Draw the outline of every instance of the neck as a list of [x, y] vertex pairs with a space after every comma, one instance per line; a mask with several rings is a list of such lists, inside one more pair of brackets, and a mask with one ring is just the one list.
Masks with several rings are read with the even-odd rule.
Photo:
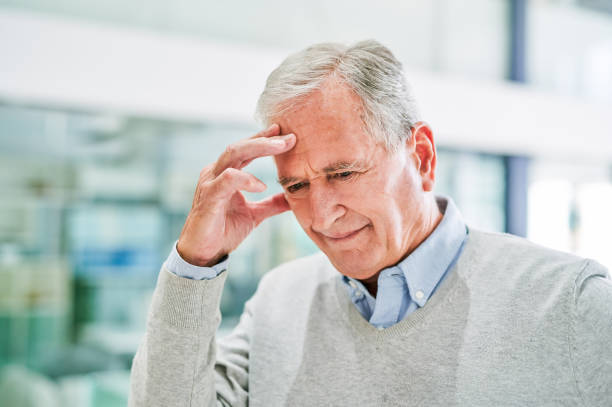
[[[411, 236], [409, 241], [411, 242], [407, 250], [404, 254], [395, 264], [400, 262], [411, 254], [435, 229], [443, 218], [443, 216], [438, 207], [435, 198], [431, 195], [431, 199], [427, 200], [424, 206], [425, 210], [422, 212], [421, 221], [415, 229], [409, 232], [413, 237]], [[377, 293], [377, 288], [378, 278], [382, 270], [380, 270], [369, 278], [361, 281], [372, 296], [375, 298]]]

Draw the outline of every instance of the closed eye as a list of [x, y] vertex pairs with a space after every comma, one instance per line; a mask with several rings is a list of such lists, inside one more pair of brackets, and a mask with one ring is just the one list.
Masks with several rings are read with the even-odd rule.
[[300, 183], [293, 184], [289, 186], [286, 188], [287, 192], [292, 193], [296, 193], [307, 185], [308, 184], [304, 182], [300, 182]]
[[[332, 180], [345, 181], [351, 179], [358, 174], [356, 171], [343, 171], [341, 172], [328, 174], [327, 179], [331, 181]], [[300, 192], [309, 186], [309, 182], [305, 181], [304, 182], [300, 182], [290, 185], [286, 187], [286, 191], [290, 194], [296, 194]]]
[[335, 179], [347, 179], [351, 177], [351, 176], [355, 174], [355, 172], [351, 171], [346, 171], [342, 172], [333, 174], [330, 175], [330, 178]]

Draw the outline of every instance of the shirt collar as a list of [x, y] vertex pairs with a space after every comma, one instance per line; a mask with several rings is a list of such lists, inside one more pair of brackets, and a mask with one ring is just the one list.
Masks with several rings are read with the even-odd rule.
[[411, 298], [421, 307], [426, 303], [446, 272], [451, 268], [458, 255], [467, 233], [466, 225], [453, 201], [449, 198], [437, 197], [436, 200], [441, 212], [444, 214], [442, 220], [434, 230], [413, 252], [397, 265], [404, 274]]
[[[403, 260], [394, 266], [382, 270], [378, 278], [379, 282], [393, 274], [397, 274], [399, 269], [405, 280], [411, 299], [421, 307], [426, 303], [447, 271], [451, 268], [459, 254], [467, 233], [467, 228], [459, 211], [452, 200], [447, 197], [436, 197], [436, 201], [440, 210], [443, 214], [443, 218], [431, 234], [409, 255]], [[353, 288], [353, 294], [361, 297], [370, 295], [360, 281], [344, 276], [343, 280]], [[362, 291], [360, 295], [357, 290]]]

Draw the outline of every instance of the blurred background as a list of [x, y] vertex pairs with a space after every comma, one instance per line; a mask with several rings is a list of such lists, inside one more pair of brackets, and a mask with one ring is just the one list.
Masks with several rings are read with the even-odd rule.
[[[544, 245], [590, 257], [612, 268], [610, 241], [612, 196], [612, 0], [383, 0], [379, 1], [267, 0], [258, 1], [156, 0], [0, 0], [0, 406], [122, 406], [126, 404], [131, 360], [144, 331], [147, 309], [159, 270], [179, 234], [190, 206], [200, 168], [214, 160], [225, 146], [259, 130], [252, 113], [268, 73], [290, 53], [318, 41], [352, 42], [372, 37], [389, 46], [403, 63], [425, 118], [434, 129], [439, 151], [437, 192], [453, 197], [470, 225], [484, 229], [517, 234]], [[221, 336], [233, 327], [262, 274], [279, 263], [316, 250], [288, 212], [263, 223], [230, 258], [231, 269], [223, 297]], [[253, 200], [279, 191], [271, 159], [252, 163], [248, 169], [269, 185], [267, 193], [250, 196]]]

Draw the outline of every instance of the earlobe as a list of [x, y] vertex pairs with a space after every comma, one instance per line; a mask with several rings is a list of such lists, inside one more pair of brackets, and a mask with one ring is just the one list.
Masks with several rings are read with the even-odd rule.
[[422, 187], [425, 192], [429, 192], [433, 191], [434, 183], [433, 179], [427, 179], [423, 178]]

